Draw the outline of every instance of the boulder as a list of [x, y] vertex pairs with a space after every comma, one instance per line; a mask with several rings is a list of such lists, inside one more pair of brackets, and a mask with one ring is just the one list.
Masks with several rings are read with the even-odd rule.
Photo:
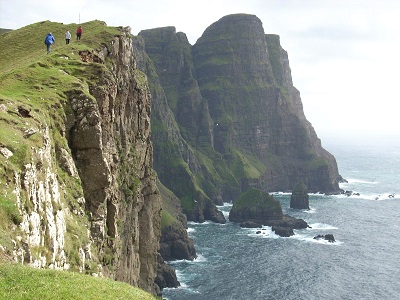
[[289, 237], [294, 235], [293, 229], [289, 227], [272, 226], [272, 231], [276, 232], [274, 233], [282, 237]]
[[280, 220], [271, 220], [266, 222], [262, 225], [281, 227], [285, 227], [295, 229], [304, 229], [308, 227], [309, 227], [307, 223], [307, 222], [302, 219], [298, 219], [286, 214], [285, 213]]
[[333, 243], [335, 242], [335, 238], [334, 238], [333, 234], [328, 234], [324, 235], [318, 235], [313, 238], [318, 240], [320, 239], [327, 240], [329, 242]]

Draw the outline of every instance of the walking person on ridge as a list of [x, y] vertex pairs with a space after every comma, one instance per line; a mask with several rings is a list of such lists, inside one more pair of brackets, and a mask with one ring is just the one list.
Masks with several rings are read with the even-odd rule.
[[77, 29], [76, 33], [77, 39], [78, 40], [82, 39], [81, 38], [82, 33], [83, 31], [82, 26], [79, 26]]
[[46, 43], [47, 49], [47, 54], [49, 54], [51, 50], [51, 45], [55, 43], [55, 39], [51, 32], [49, 32], [46, 37], [44, 41], [45, 45]]
[[71, 36], [71, 34], [68, 29], [65, 34], [66, 44], [68, 45], [70, 42]]

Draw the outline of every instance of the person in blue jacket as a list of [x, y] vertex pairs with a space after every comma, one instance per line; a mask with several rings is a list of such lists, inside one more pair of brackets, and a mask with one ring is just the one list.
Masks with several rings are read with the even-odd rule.
[[47, 47], [47, 51], [48, 55], [50, 53], [50, 49], [51, 45], [55, 43], [55, 39], [51, 32], [49, 33], [48, 33], [45, 39], [44, 43], [45, 43]]

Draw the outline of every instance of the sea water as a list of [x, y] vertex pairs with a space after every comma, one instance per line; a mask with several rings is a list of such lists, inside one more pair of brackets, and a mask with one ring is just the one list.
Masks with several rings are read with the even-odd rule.
[[[290, 194], [276, 192], [272, 194], [281, 202], [284, 212], [307, 221], [311, 228], [296, 231], [294, 236], [287, 238], [276, 236], [268, 226], [261, 229], [244, 229], [229, 221], [224, 225], [207, 222], [201, 224], [189, 223], [188, 233], [195, 243], [198, 257], [195, 261], [179, 261], [169, 262], [176, 270], [181, 287], [173, 289], [163, 289], [164, 299], [174, 300], [247, 299], [400, 299], [400, 146], [393, 143], [363, 143], [359, 144], [333, 142], [323, 146], [336, 157], [340, 173], [348, 182], [340, 185], [342, 189], [355, 192], [352, 196], [341, 195], [331, 196], [316, 194], [310, 195], [310, 210], [297, 210], [289, 208]], [[333, 233], [336, 243], [314, 239], [315, 235]], [[224, 214], [227, 220], [231, 204], [227, 203], [219, 208]]]

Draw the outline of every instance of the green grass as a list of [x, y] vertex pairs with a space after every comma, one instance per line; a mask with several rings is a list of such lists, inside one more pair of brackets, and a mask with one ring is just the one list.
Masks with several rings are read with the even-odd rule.
[[0, 299], [12, 299], [19, 300], [26, 299], [51, 300], [55, 299], [72, 300], [81, 300], [88, 299], [92, 300], [99, 299], [128, 299], [153, 300], [157, 298], [137, 288], [133, 287], [126, 283], [119, 282], [104, 278], [90, 276], [72, 272], [49, 270], [42, 270], [11, 263], [0, 263]]
[[107, 27], [104, 22], [96, 20], [82, 24], [84, 30], [81, 41], [76, 41], [73, 37], [70, 44], [66, 46], [64, 36], [67, 29], [74, 33], [78, 24], [65, 24], [47, 21], [40, 22], [15, 30], [4, 33], [0, 35], [0, 73], [6, 72], [24, 66], [26, 66], [43, 59], [47, 56], [46, 47], [44, 43], [44, 39], [48, 32], [52, 32], [56, 41], [51, 50], [54, 53], [66, 51], [68, 53], [78, 50], [97, 48], [105, 41], [111, 42], [113, 35], [120, 33], [117, 28]]
[[163, 229], [174, 225], [177, 221], [177, 219], [170, 214], [170, 213], [165, 210], [162, 210], [161, 221], [161, 228]]
[[233, 207], [236, 209], [240, 209], [244, 207], [270, 208], [279, 210], [281, 209], [280, 202], [276, 200], [273, 196], [269, 194], [254, 188], [251, 188], [244, 193], [234, 202]]
[[16, 225], [18, 225], [22, 222], [22, 218], [19, 213], [18, 209], [15, 203], [14, 202], [7, 199], [2, 196], [0, 196], [0, 228], [4, 228], [7, 223], [11, 222]]
[[[81, 61], [79, 51], [97, 49], [102, 48], [111, 42], [114, 36], [121, 33], [116, 27], [107, 27], [105, 23], [97, 20], [82, 24], [84, 29], [84, 34], [81, 41], [73, 40], [70, 45], [65, 45], [64, 34], [68, 28], [73, 33], [78, 24], [65, 24], [46, 21], [36, 23], [13, 31], [3, 32], [0, 36], [0, 104], [4, 107], [0, 112], [0, 145], [10, 150], [14, 154], [7, 160], [0, 154], [0, 168], [5, 171], [0, 173], [0, 194], [4, 195], [5, 183], [13, 181], [13, 173], [22, 170], [24, 165], [30, 162], [32, 148], [40, 148], [43, 144], [43, 129], [46, 125], [52, 130], [51, 135], [56, 148], [67, 147], [65, 138], [60, 136], [65, 126], [65, 120], [69, 107], [66, 93], [76, 90], [83, 92], [90, 98], [88, 84], [89, 78], [95, 68], [100, 69], [105, 68], [105, 65], [85, 63]], [[44, 44], [44, 37], [50, 30], [57, 40], [48, 56]], [[38, 132], [28, 136], [24, 132], [33, 127]], [[29, 112], [29, 116], [20, 116], [20, 108]], [[6, 200], [15, 199], [9, 192]]]

